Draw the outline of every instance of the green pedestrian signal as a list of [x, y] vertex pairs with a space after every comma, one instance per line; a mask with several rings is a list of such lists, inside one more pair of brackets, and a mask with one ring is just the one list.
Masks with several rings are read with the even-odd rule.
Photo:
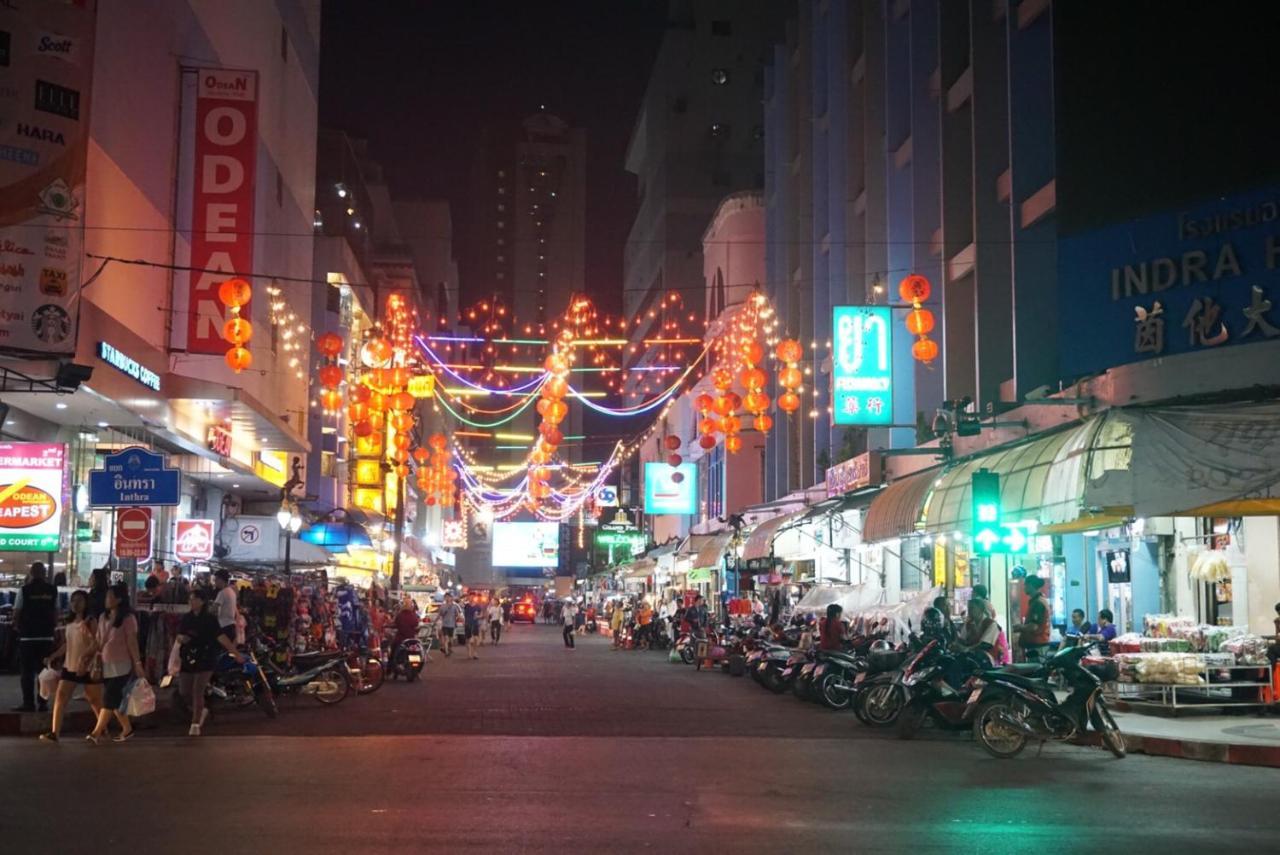
[[973, 473], [971, 482], [972, 502], [972, 515], [971, 532], [976, 554], [984, 554], [1008, 551], [1002, 542], [1004, 533], [1001, 526], [1000, 483], [999, 474], [986, 469], [980, 469]]

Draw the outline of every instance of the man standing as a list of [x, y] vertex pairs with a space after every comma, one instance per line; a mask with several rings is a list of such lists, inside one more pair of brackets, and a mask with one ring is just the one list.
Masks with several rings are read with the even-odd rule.
[[[20, 679], [23, 702], [13, 711], [24, 712], [35, 712], [37, 700], [35, 689], [36, 677], [43, 661], [52, 652], [57, 621], [57, 588], [46, 580], [46, 566], [38, 561], [31, 564], [26, 583], [20, 588], [14, 605], [13, 620], [18, 633], [20, 657]], [[46, 700], [39, 698], [39, 711], [44, 712], [47, 707]]]
[[1045, 581], [1040, 577], [1032, 575], [1026, 577], [1024, 584], [1028, 598], [1028, 604], [1023, 623], [1015, 628], [1023, 655], [1023, 660], [1027, 662], [1041, 662], [1048, 649], [1050, 637], [1050, 609], [1042, 594]]
[[504, 617], [504, 610], [497, 600], [491, 600], [487, 613], [491, 638], [492, 642], [496, 645], [500, 640]]
[[447, 593], [444, 598], [444, 602], [439, 611], [438, 620], [441, 648], [447, 658], [451, 656], [453, 640], [458, 621], [462, 617], [461, 610], [455, 602], [451, 593]]
[[690, 625], [691, 631], [697, 638], [705, 637], [709, 618], [704, 599], [701, 595], [696, 595], [692, 606], [686, 610], [685, 621]]
[[562, 615], [564, 644], [567, 649], [574, 649], [575, 645], [574, 634], [577, 609], [575, 604], [572, 600], [568, 600], [563, 604]]
[[231, 640], [233, 644], [237, 642], [237, 621], [238, 611], [236, 589], [230, 585], [229, 571], [220, 568], [214, 574], [214, 587], [217, 592], [214, 603], [214, 613], [217, 618], [222, 634]]

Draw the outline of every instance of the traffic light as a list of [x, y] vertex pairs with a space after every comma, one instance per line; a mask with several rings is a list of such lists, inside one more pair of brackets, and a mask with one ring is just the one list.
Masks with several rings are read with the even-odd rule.
[[1003, 535], [1000, 500], [1000, 479], [999, 474], [986, 469], [980, 469], [973, 473], [971, 482], [972, 502], [972, 513], [971, 532], [976, 554], [988, 554], [1005, 551], [1002, 542]]

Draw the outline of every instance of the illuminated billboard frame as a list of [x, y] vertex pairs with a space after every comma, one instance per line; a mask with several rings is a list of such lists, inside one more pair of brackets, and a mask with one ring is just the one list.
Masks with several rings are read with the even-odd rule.
[[886, 306], [838, 306], [833, 308], [832, 401], [834, 425], [893, 425], [893, 365], [892, 310]]

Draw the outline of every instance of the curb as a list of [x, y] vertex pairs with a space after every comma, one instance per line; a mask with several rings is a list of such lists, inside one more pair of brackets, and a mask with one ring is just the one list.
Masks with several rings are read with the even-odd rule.
[[1131, 735], [1126, 734], [1126, 741], [1129, 751], [1150, 756], [1160, 756], [1197, 761], [1280, 768], [1280, 746], [1226, 743]]

